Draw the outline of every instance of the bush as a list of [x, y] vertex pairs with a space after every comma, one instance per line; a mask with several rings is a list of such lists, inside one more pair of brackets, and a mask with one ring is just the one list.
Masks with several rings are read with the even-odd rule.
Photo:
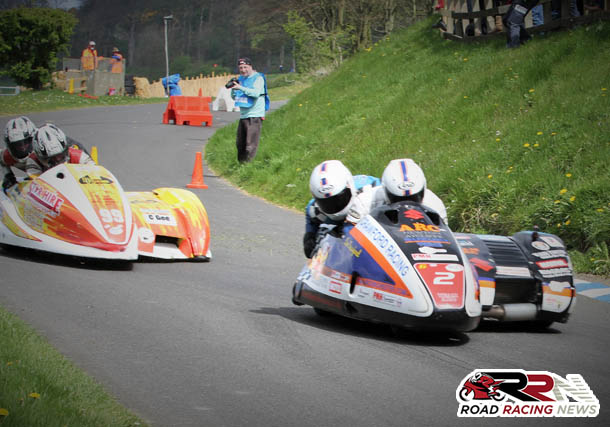
[[69, 13], [58, 9], [38, 8], [18, 8], [0, 12], [0, 57], [0, 61], [4, 66], [2, 73], [14, 79], [18, 84], [38, 90], [50, 81], [52, 72], [57, 61], [57, 53], [61, 51], [67, 52], [67, 46], [77, 19]]

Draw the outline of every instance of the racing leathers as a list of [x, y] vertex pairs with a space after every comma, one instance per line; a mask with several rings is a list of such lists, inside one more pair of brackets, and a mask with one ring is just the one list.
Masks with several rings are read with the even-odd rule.
[[2, 148], [0, 151], [0, 176], [3, 178], [2, 185], [3, 190], [5, 190], [17, 183], [16, 178], [14, 174], [11, 169], [12, 166], [25, 172], [26, 166], [26, 161], [27, 157], [20, 159], [15, 159], [7, 148]]
[[[321, 211], [312, 197], [305, 209], [306, 221], [306, 230], [303, 240], [304, 252], [307, 258], [311, 258], [314, 250], [319, 239], [328, 228], [326, 227], [320, 228], [323, 224], [329, 226], [339, 226], [344, 223], [344, 219], [332, 219]], [[369, 193], [375, 188], [381, 185], [381, 181], [376, 177], [365, 175], [353, 175], [354, 182], [354, 186], [358, 194]], [[355, 203], [358, 198], [354, 195], [350, 203]]]
[[[70, 147], [68, 150], [69, 157], [68, 155], [67, 163], [78, 164], [96, 164], [93, 160], [88, 154], [83, 151], [76, 148]], [[26, 165], [26, 173], [31, 176], [34, 175], [38, 175], [44, 172], [48, 169], [37, 157], [35, 153], [31, 153], [27, 158]]]
[[[376, 187], [371, 192], [359, 193], [355, 201], [347, 214], [346, 221], [355, 224], [371, 212], [376, 207], [390, 203], [385, 190], [383, 187]], [[440, 198], [430, 190], [426, 188], [424, 194], [421, 204], [422, 205], [436, 212], [444, 223], [448, 224], [446, 207]]]

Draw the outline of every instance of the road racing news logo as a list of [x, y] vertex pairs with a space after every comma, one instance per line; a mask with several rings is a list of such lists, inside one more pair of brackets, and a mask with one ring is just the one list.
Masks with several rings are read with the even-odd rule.
[[599, 413], [599, 401], [580, 374], [569, 374], [564, 378], [547, 371], [536, 371], [487, 369], [474, 371], [461, 381], [456, 391], [456, 398], [459, 404], [457, 413], [458, 417], [597, 417]]

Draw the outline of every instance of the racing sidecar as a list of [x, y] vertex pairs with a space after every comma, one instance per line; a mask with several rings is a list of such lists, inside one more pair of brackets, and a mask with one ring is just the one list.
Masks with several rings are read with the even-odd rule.
[[571, 263], [562, 242], [556, 236], [535, 232], [521, 232], [511, 237], [467, 234], [454, 234], [442, 221], [437, 213], [419, 204], [400, 202], [375, 209], [355, 226], [345, 224], [340, 231], [332, 230], [320, 240], [312, 258], [303, 268], [293, 287], [293, 303], [311, 305], [318, 312], [330, 312], [357, 319], [389, 324], [407, 328], [467, 331], [475, 329], [484, 316], [506, 321], [538, 321], [548, 325], [554, 321], [565, 322], [574, 304]]
[[183, 189], [162, 188], [147, 192], [124, 192], [116, 177], [102, 166], [87, 164], [60, 164], [33, 179], [26, 179], [9, 189], [7, 193], [0, 192], [0, 243], [78, 257], [134, 261], [140, 256], [165, 259], [197, 259], [208, 260], [212, 257], [209, 248], [209, 223], [205, 209], [195, 194]]

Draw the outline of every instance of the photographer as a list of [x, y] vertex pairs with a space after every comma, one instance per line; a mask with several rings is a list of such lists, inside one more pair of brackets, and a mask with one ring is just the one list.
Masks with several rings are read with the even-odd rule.
[[265, 111], [268, 110], [269, 102], [267, 91], [266, 80], [264, 75], [253, 70], [252, 64], [250, 58], [242, 58], [237, 61], [240, 75], [238, 79], [232, 79], [227, 83], [226, 87], [231, 89], [231, 96], [235, 101], [235, 106], [240, 107], [240, 119], [237, 131], [236, 143], [237, 149], [237, 158], [240, 163], [249, 162], [255, 157], [258, 147], [262, 125], [265, 115]]

